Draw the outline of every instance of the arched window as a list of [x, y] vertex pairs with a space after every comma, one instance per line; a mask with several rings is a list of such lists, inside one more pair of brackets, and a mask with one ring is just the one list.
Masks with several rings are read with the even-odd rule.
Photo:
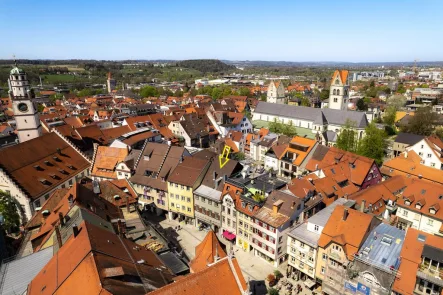
[[344, 91], [344, 95], [347, 96], [348, 94], [348, 90], [346, 88]]
[[333, 90], [333, 95], [336, 95], [336, 89]]
[[340, 90], [337, 90], [337, 95], [340, 95]]

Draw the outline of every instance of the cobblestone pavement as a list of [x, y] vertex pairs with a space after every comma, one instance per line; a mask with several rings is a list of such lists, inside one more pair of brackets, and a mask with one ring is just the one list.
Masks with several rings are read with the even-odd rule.
[[[277, 269], [261, 258], [254, 256], [252, 252], [246, 252], [242, 249], [232, 244], [219, 235], [218, 237], [220, 242], [226, 246], [226, 251], [228, 252], [232, 250], [239, 264], [245, 279], [256, 285], [256, 295], [265, 294], [268, 287], [267, 281], [265, 284], [266, 277]], [[169, 220], [163, 217], [152, 217], [154, 222], [160, 225], [165, 231], [175, 235], [174, 238], [180, 245], [186, 257], [191, 261], [195, 256], [195, 247], [203, 240], [207, 233], [207, 231], [199, 231], [195, 226], [188, 224], [180, 223], [180, 230], [175, 230], [179, 223], [177, 220]], [[299, 295], [312, 295], [313, 293], [303, 285], [302, 281], [297, 282], [291, 279], [285, 278], [281, 280], [288, 280], [294, 287], [298, 284], [302, 285], [303, 291]], [[283, 263], [278, 269], [282, 274], [286, 274], [287, 263]], [[282, 288], [279, 295], [288, 295], [297, 294], [293, 291], [289, 292]]]

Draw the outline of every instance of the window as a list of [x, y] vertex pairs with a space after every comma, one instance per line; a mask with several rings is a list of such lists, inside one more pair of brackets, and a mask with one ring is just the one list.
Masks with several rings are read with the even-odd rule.
[[210, 200], [208, 200], [208, 204], [211, 205], [212, 205], [212, 201]]
[[427, 156], [427, 158], [431, 158], [432, 156], [432, 154], [428, 153]]
[[304, 248], [305, 244], [302, 242], [300, 242], [300, 248]]
[[176, 199], [179, 200], [180, 198], [180, 197], [177, 193], [176, 195]]
[[182, 184], [181, 187], [182, 191], [184, 188], [184, 186]]
[[189, 206], [187, 209], [188, 212], [191, 212], [191, 208]]
[[176, 208], [179, 209], [180, 209], [180, 204], [176, 204]]
[[325, 261], [327, 260], [327, 256], [324, 252], [322, 255], [322, 260], [326, 260]]
[[339, 101], [337, 100], [339, 99], [335, 98], [333, 100], [335, 103]]
[[186, 200], [185, 196], [181, 196], [181, 200], [184, 201]]
[[421, 145], [421, 149], [425, 148], [424, 147], [424, 145]]
[[191, 198], [189, 196], [187, 199], [188, 204], [189, 203], [191, 202]]
[[322, 266], [321, 269], [321, 274], [324, 274], [325, 272], [325, 267]]
[[186, 208], [183, 204], [182, 207], [183, 212]]
[[403, 216], [407, 217], [408, 215], [408, 211], [407, 210], [403, 210]]
[[431, 167], [435, 167], [436, 164], [435, 163], [431, 163]]
[[206, 201], [206, 199], [202, 197], [201, 200], [202, 203], [205, 203]]
[[392, 244], [392, 239], [387, 237], [383, 237], [381, 241], [381, 243], [389, 246]]
[[331, 259], [330, 260], [330, 265], [332, 266], [336, 266], [337, 265], [336, 261], [335, 261]]
[[186, 189], [188, 191], [190, 191], [190, 187], [187, 186]]
[[314, 228], [315, 231], [319, 231], [319, 226], [317, 225], [315, 225]]
[[195, 196], [195, 198], [198, 202], [199, 199], [199, 196]]
[[432, 226], [433, 224], [433, 220], [431, 219], [427, 219], [427, 225]]

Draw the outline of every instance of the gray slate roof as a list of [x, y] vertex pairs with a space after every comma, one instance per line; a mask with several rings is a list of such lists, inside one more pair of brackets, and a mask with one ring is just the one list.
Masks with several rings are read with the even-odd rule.
[[[389, 269], [392, 265], [397, 269], [399, 265], [399, 258], [406, 232], [395, 227], [382, 223], [375, 227], [368, 236], [359, 251], [359, 259], [366, 261], [371, 264], [374, 264]], [[392, 243], [389, 245], [383, 242], [384, 237], [391, 239]], [[369, 248], [370, 250], [368, 254], [363, 254], [365, 248]]]
[[395, 142], [400, 143], [411, 145], [411, 146], [415, 144], [424, 138], [425, 138], [425, 136], [408, 133], [399, 133], [395, 139]]
[[28, 285], [33, 279], [49, 261], [53, 255], [53, 247], [49, 247], [25, 257], [3, 264], [0, 271], [4, 275], [3, 280], [0, 285], [1, 287], [1, 291], [0, 295], [13, 295], [25, 293]]
[[365, 128], [368, 124], [365, 112], [336, 110], [332, 109], [323, 109], [299, 106], [294, 106], [290, 105], [269, 103], [260, 101], [255, 109], [254, 113], [267, 114], [282, 117], [298, 119], [320, 123], [325, 119], [327, 124], [344, 125], [348, 119], [356, 123], [356, 128]]

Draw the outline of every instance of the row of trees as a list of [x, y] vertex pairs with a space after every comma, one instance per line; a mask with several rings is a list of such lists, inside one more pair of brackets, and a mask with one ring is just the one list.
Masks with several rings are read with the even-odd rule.
[[385, 130], [378, 128], [374, 122], [371, 122], [365, 129], [365, 135], [359, 140], [358, 134], [355, 128], [356, 125], [355, 122], [348, 120], [343, 128], [337, 137], [336, 143], [338, 148], [343, 150], [348, 151], [370, 158], [374, 159], [379, 166], [382, 163], [387, 143], [386, 141], [387, 137]]
[[295, 125], [294, 127], [291, 120], [289, 124], [286, 124], [282, 123], [277, 119], [275, 118], [273, 122], [269, 123], [269, 125], [268, 127], [271, 132], [279, 134], [283, 134], [289, 137], [293, 137], [297, 135], [297, 131]]

